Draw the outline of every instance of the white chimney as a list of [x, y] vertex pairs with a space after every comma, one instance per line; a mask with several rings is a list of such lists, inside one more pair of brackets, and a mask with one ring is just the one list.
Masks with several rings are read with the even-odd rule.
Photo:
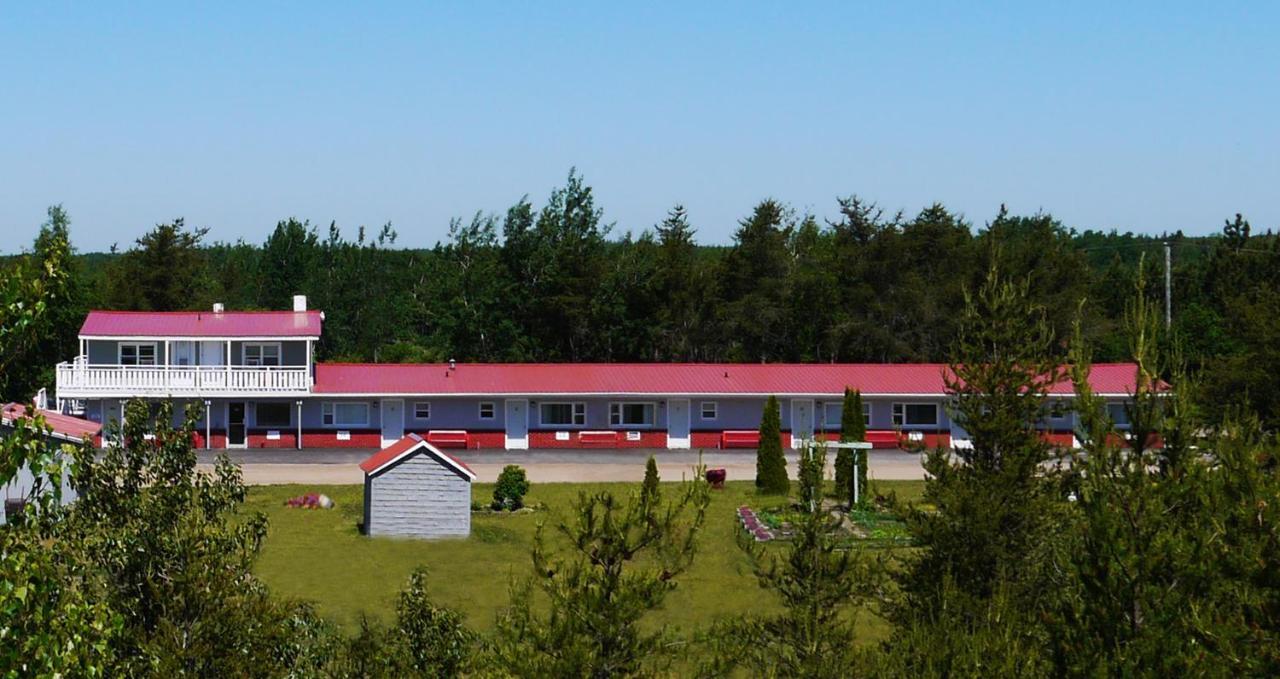
[[293, 310], [296, 312], [303, 312], [307, 310], [307, 297], [304, 295], [293, 295]]
[[215, 302], [212, 306], [213, 313], [218, 314], [223, 313], [225, 309], [224, 303], [220, 302]]

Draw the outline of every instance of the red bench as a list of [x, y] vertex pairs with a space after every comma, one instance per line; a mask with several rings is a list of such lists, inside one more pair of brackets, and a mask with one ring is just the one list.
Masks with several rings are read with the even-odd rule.
[[902, 437], [899, 432], [888, 430], [873, 430], [866, 432], [865, 441], [871, 443], [874, 448], [896, 448], [901, 446]]
[[752, 430], [727, 430], [722, 432], [720, 442], [721, 449], [736, 448], [758, 448], [760, 439], [758, 431]]
[[469, 434], [464, 430], [433, 430], [428, 432], [425, 438], [428, 443], [440, 448], [468, 448], [470, 441]]
[[583, 445], [591, 445], [612, 446], [617, 444], [618, 438], [618, 433], [613, 431], [583, 431], [578, 434], [579, 442]]

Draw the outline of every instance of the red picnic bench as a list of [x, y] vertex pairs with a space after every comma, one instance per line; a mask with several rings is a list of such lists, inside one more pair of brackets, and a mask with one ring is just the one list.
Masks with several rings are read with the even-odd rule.
[[758, 431], [754, 430], [727, 430], [722, 432], [720, 440], [720, 446], [723, 449], [734, 448], [757, 448], [760, 440]]
[[428, 432], [425, 438], [428, 443], [440, 448], [468, 448], [470, 441], [469, 434], [464, 430], [433, 430]]
[[870, 430], [866, 432], [865, 441], [872, 444], [874, 448], [895, 448], [900, 447], [902, 439], [900, 432], [889, 430]]

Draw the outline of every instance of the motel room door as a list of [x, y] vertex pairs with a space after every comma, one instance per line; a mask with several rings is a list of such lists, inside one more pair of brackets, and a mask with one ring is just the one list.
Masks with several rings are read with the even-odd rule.
[[667, 441], [669, 449], [690, 449], [690, 401], [686, 399], [670, 399], [668, 403], [667, 422], [668, 428]]
[[381, 426], [381, 444], [384, 449], [404, 437], [404, 401], [400, 399], [382, 399], [380, 408]]
[[246, 448], [246, 404], [242, 402], [228, 402], [227, 407], [227, 448]]
[[507, 399], [505, 403], [505, 448], [509, 450], [523, 450], [528, 449], [528, 401], [524, 399]]
[[812, 439], [814, 434], [814, 401], [810, 399], [791, 399], [791, 445], [793, 449], [799, 448], [803, 440]]

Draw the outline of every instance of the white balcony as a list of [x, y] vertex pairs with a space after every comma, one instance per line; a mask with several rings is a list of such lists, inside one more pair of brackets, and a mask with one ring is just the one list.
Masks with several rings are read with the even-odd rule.
[[148, 396], [153, 397], [306, 395], [311, 387], [310, 370], [304, 366], [148, 366], [89, 364], [83, 356], [57, 365], [57, 394], [59, 399]]

